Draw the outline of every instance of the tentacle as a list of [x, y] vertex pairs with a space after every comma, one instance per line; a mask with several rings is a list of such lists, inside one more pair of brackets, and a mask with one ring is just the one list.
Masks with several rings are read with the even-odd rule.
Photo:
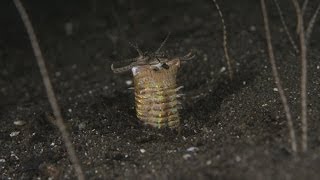
[[196, 57], [195, 56], [194, 50], [191, 50], [188, 54], [184, 56], [179, 58], [181, 61], [185, 61], [190, 60]]
[[122, 60], [117, 62], [117, 63], [122, 64], [136, 62], [137, 60], [137, 58], [129, 58], [131, 59]]
[[138, 46], [137, 43], [133, 44], [134, 43], [129, 42], [130, 46], [131, 46], [138, 52], [139, 56], [143, 56], [143, 53]]
[[164, 40], [161, 44], [160, 47], [156, 50], [155, 54], [158, 54], [161, 50], [163, 46], [164, 46], [168, 39], [171, 33], [169, 32]]
[[118, 68], [114, 68], [113, 63], [111, 66], [111, 70], [115, 73], [120, 73], [128, 71], [134, 67], [135, 65], [136, 67], [136, 63], [132, 63], [128, 65], [123, 67]]

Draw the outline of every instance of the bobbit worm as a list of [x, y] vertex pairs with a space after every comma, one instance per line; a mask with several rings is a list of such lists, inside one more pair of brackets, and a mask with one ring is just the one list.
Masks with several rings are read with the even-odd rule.
[[183, 86], [177, 86], [176, 80], [178, 71], [182, 62], [195, 58], [193, 51], [182, 57], [169, 57], [165, 54], [160, 52], [162, 48], [167, 40], [168, 36], [162, 43], [160, 47], [153, 53], [148, 52], [144, 53], [139, 49], [137, 45], [132, 45], [136, 50], [138, 52], [139, 56], [135, 58], [122, 61], [130, 64], [122, 67], [115, 68], [113, 64], [110, 66], [114, 73], [119, 73], [126, 72], [131, 70], [133, 75], [134, 82], [135, 104], [137, 117], [145, 124], [160, 128], [164, 127], [175, 128], [180, 125], [180, 120], [179, 111], [180, 105], [178, 100], [179, 96], [178, 92]]

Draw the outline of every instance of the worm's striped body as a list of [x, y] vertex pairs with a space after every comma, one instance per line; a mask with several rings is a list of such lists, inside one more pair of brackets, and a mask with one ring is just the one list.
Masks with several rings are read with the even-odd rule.
[[146, 124], [159, 128], [167, 126], [173, 128], [179, 126], [180, 122], [179, 114], [178, 109], [179, 104], [177, 98], [178, 98], [177, 91], [181, 88], [177, 88], [176, 81], [176, 76], [178, 69], [180, 66], [180, 60], [176, 58], [166, 63], [168, 68], [164, 68], [159, 65], [161, 64], [153, 65], [145, 65], [133, 67], [132, 70], [134, 78], [135, 102], [136, 107], [137, 117]]
[[178, 96], [177, 91], [182, 87], [177, 87], [176, 80], [177, 73], [180, 66], [181, 62], [194, 58], [193, 52], [191, 52], [185, 56], [181, 57], [170, 58], [160, 52], [161, 49], [167, 39], [166, 39], [155, 53], [143, 53], [137, 46], [133, 46], [139, 54], [139, 56], [133, 59], [125, 60], [125, 62], [130, 62], [130, 64], [119, 68], [114, 68], [112, 63], [111, 68], [115, 74], [132, 70], [134, 79], [135, 99], [137, 117], [144, 123], [158, 128], [167, 127], [174, 128], [180, 126], [180, 120], [178, 111], [179, 107]]

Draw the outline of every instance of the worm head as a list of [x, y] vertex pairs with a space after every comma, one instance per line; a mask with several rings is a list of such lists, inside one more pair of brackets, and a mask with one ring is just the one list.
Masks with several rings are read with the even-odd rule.
[[134, 67], [142, 66], [146, 66], [146, 65], [154, 70], [167, 69], [169, 69], [172, 63], [170, 63], [171, 61], [176, 60], [182, 61], [182, 62], [190, 60], [194, 58], [195, 57], [194, 50], [191, 50], [189, 53], [184, 56], [180, 57], [172, 58], [167, 57], [167, 55], [163, 53], [151, 53], [147, 52], [139, 55], [139, 56], [135, 58], [122, 61], [122, 63], [128, 63], [130, 64], [122, 67], [117, 68], [116, 69], [112, 63], [111, 67], [112, 71], [115, 73], [121, 73], [129, 71]]
[[138, 57], [131, 59], [121, 61], [121, 63], [128, 63], [130, 64], [121, 67], [115, 68], [113, 64], [111, 66], [112, 71], [115, 73], [119, 73], [126, 72], [133, 69], [134, 67], [145, 66], [149, 66], [151, 69], [156, 70], [165, 69], [169, 69], [171, 65], [171, 61], [178, 59], [180, 61], [185, 61], [193, 59], [195, 57], [193, 49], [192, 51], [191, 51], [186, 55], [182, 57], [173, 58], [169, 58], [166, 53], [162, 52], [161, 50], [162, 48], [165, 44], [169, 37], [170, 33], [169, 33], [158, 49], [154, 52], [153, 53], [147, 52], [143, 53], [140, 49], [137, 44], [134, 44], [130, 43], [130, 44], [138, 53]]
[[111, 68], [114, 73], [120, 73], [128, 71], [132, 69], [133, 67], [138, 66], [150, 65], [151, 66], [163, 66], [164, 68], [168, 68], [168, 67], [165, 63], [169, 61], [169, 60], [165, 54], [163, 53], [151, 53], [147, 52], [143, 53], [139, 50], [139, 56], [135, 58], [126, 60], [120, 62], [121, 64], [128, 63], [130, 64], [121, 67], [115, 68], [113, 63], [111, 66]]
[[172, 59], [160, 59], [160, 63], [158, 62], [155, 64], [151, 64], [136, 66], [135, 65], [132, 69], [133, 76], [135, 76], [141, 73], [143, 73], [150, 72], [150, 74], [152, 74], [151, 72], [154, 72], [162, 73], [165, 71], [170, 71], [173, 69], [178, 69], [180, 66], [180, 59], [176, 58]]

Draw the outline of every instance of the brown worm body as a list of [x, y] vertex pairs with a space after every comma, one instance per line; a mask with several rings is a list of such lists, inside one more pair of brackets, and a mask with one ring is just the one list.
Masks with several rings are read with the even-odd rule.
[[167, 62], [168, 68], [157, 67], [157, 65], [145, 65], [133, 67], [132, 70], [134, 78], [135, 102], [136, 107], [137, 117], [146, 124], [159, 128], [167, 126], [171, 128], [179, 127], [180, 121], [178, 107], [179, 105], [177, 91], [181, 88], [177, 88], [176, 79], [177, 72], [180, 65], [180, 60], [177, 58]]
[[144, 53], [136, 46], [132, 45], [136, 50], [138, 52], [139, 56], [135, 58], [123, 61], [131, 64], [122, 67], [114, 68], [113, 64], [110, 66], [114, 73], [122, 73], [131, 70], [134, 78], [135, 102], [137, 117], [145, 124], [160, 128], [164, 127], [177, 128], [180, 124], [180, 119], [178, 110], [180, 106], [178, 99], [179, 95], [177, 92], [182, 87], [177, 87], [176, 80], [177, 73], [180, 66], [181, 62], [192, 59], [194, 58], [193, 51], [182, 57], [169, 58], [164, 54], [160, 52], [160, 51], [169, 36], [162, 42], [162, 43], [158, 50], [153, 53]]

